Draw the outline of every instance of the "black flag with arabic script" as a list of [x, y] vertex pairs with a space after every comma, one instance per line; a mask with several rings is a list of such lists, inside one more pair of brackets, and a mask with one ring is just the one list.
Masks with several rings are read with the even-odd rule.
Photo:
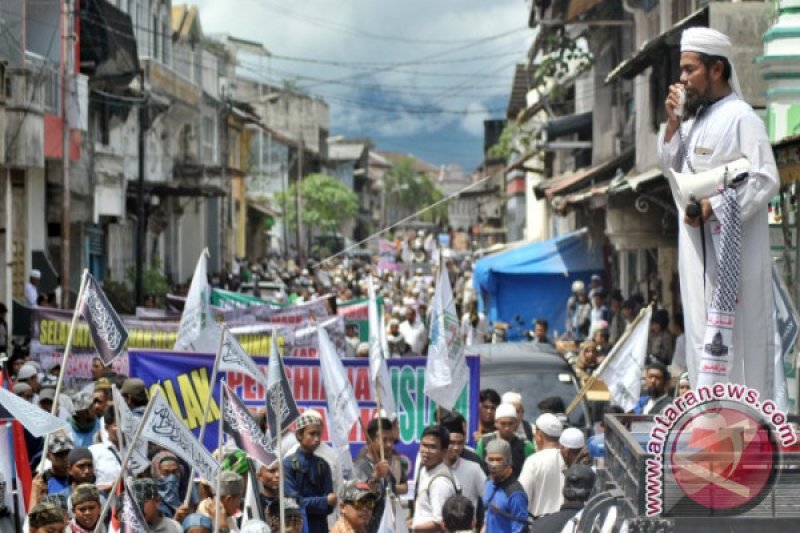
[[273, 331], [269, 361], [266, 392], [266, 413], [271, 443], [277, 442], [277, 438], [298, 418], [300, 414], [293, 396], [292, 390], [287, 378], [281, 356], [278, 349], [278, 341], [277, 334]]
[[139, 506], [131, 493], [130, 485], [125, 482], [124, 487], [121, 516], [120, 521], [122, 525], [122, 533], [138, 533], [151, 530], [148, 525]]
[[276, 456], [271, 452], [272, 448], [266, 435], [262, 431], [248, 409], [227, 385], [223, 384], [225, 396], [223, 416], [223, 430], [232, 437], [237, 447], [247, 453], [250, 458], [254, 459], [267, 466], [275, 462]]
[[82, 300], [79, 304], [81, 314], [87, 322], [97, 352], [107, 366], [109, 364], [121, 354], [128, 338], [128, 333], [121, 320], [103, 292], [100, 286], [91, 274], [87, 274], [87, 280]]

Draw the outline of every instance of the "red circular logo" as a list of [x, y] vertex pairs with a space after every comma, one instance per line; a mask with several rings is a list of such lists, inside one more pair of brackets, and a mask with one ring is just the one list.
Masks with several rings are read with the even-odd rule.
[[734, 511], [749, 504], [756, 503], [766, 494], [775, 470], [776, 453], [777, 449], [771, 437], [769, 429], [761, 422], [740, 409], [721, 407], [714, 407], [691, 416], [678, 430], [673, 441], [669, 458], [671, 468], [678, 486], [687, 497], [705, 508], [724, 511]]

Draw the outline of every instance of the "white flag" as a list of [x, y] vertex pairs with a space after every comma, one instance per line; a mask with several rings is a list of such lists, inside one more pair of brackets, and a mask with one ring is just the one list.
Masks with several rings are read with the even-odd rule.
[[371, 276], [368, 279], [368, 302], [369, 352], [370, 384], [375, 394], [376, 383], [381, 389], [381, 406], [389, 418], [396, 413], [396, 409], [392, 390], [391, 379], [384, 357], [381, 335], [382, 323], [380, 319], [373, 282]]
[[447, 270], [442, 267], [431, 307], [430, 335], [425, 378], [425, 394], [444, 408], [452, 410], [468, 381], [469, 375], [460, 334], [460, 325], [456, 311]]
[[249, 356], [235, 337], [227, 328], [224, 333], [224, 338], [218, 363], [218, 370], [224, 372], [235, 372], [249, 376], [266, 388], [267, 383], [267, 379], [253, 359]]
[[0, 386], [0, 417], [5, 418], [12, 418], [18, 420], [26, 430], [36, 437], [40, 437], [44, 435], [61, 429], [67, 427], [67, 422], [45, 411], [39, 407], [4, 388]]
[[[123, 440], [120, 444], [120, 451], [124, 453], [125, 450], [130, 443], [126, 441], [131, 438], [135, 433], [141, 419], [141, 415], [134, 414], [128, 406], [119, 390], [116, 386], [112, 387], [113, 400], [117, 407], [119, 415], [118, 426]], [[141, 438], [134, 443], [135, 447], [129, 460], [128, 466], [135, 475], [140, 474], [151, 467], [150, 461], [147, 458], [147, 442]]]
[[648, 307], [643, 310], [638, 322], [630, 332], [628, 336], [624, 338], [613, 347], [596, 373], [605, 383], [609, 390], [614, 402], [619, 405], [627, 412], [633, 409], [639, 401], [641, 388], [641, 380], [646, 356], [652, 308]]
[[207, 261], [205, 250], [198, 260], [184, 308], [174, 349], [182, 351], [207, 352], [213, 353], [217, 351], [219, 339], [219, 330], [210, 307], [210, 300], [211, 290], [208, 284], [207, 273]]
[[207, 480], [214, 480], [219, 466], [207, 449], [198, 440], [175, 413], [160, 393], [159, 395], [150, 401], [155, 403], [148, 419], [144, 421], [144, 427], [141, 434], [142, 438], [171, 451], [183, 459]]
[[340, 452], [340, 456], [344, 460], [343, 469], [352, 471], [352, 459], [349, 452], [349, 433], [352, 426], [359, 418], [359, 410], [352, 387], [340, 358], [324, 327], [319, 327], [319, 347], [320, 363], [328, 408], [328, 431], [334, 448]]

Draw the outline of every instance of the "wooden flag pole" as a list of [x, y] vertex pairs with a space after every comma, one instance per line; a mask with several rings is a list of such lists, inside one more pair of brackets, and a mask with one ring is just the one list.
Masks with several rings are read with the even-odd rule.
[[130, 442], [122, 458], [120, 472], [117, 476], [111, 488], [108, 498], [102, 508], [94, 533], [99, 533], [104, 530], [104, 520], [114, 498], [119, 484], [125, 473], [136, 443], [140, 438], [146, 423], [150, 417], [155, 406], [155, 399], [160, 395], [160, 388], [156, 388], [148, 403], [144, 413]]
[[[217, 378], [219, 362], [224, 344], [225, 335], [227, 331], [227, 326], [223, 323], [221, 327], [219, 343], [209, 383], [209, 391], [204, 408], [199, 432], [198, 441], [204, 446], [203, 442], [213, 395], [213, 391]], [[190, 471], [188, 487], [183, 503], [188, 506], [190, 502], [194, 480], [195, 472], [194, 466], [192, 466]], [[220, 421], [222, 417], [221, 410], [220, 412]], [[220, 404], [220, 410], [222, 407]]]
[[[62, 359], [51, 411], [52, 416], [57, 416], [59, 404], [59, 399], [62, 388], [67, 366], [68, 360], [71, 354], [74, 335], [80, 313], [80, 309], [88, 277], [88, 269], [84, 269], [82, 276], [78, 295]], [[47, 450], [49, 443], [50, 434], [45, 435], [42, 457], [37, 469], [40, 473], [43, 471], [45, 462], [47, 459]], [[68, 288], [65, 287], [65, 297], [68, 297], [69, 293]]]
[[589, 378], [586, 383], [575, 397], [570, 403], [565, 411], [565, 415], [569, 416], [579, 404], [588, 391], [600, 377], [598, 377], [618, 352], [620, 348], [636, 328], [643, 317], [646, 310], [652, 308], [655, 303], [652, 303], [641, 310], [637, 317], [625, 331], [601, 364]]

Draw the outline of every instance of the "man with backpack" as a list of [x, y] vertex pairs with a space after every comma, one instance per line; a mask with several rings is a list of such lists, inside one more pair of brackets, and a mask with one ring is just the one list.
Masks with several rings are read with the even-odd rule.
[[512, 464], [512, 452], [510, 444], [504, 439], [495, 439], [488, 443], [486, 449], [486, 461], [489, 471], [489, 475], [483, 497], [484, 506], [486, 510], [484, 531], [489, 532], [500, 531], [514, 533], [525, 533], [529, 532], [528, 503], [527, 494], [513, 473]]
[[308, 533], [328, 533], [327, 515], [333, 512], [338, 499], [334, 492], [331, 468], [324, 460], [314, 455], [314, 451], [319, 447], [321, 441], [322, 425], [322, 417], [316, 411], [309, 409], [300, 416], [296, 423], [296, 437], [299, 443], [297, 451], [284, 459], [285, 484], [286, 496], [296, 498], [305, 514]]
[[434, 532], [439, 532], [443, 530], [443, 508], [446, 501], [451, 497], [461, 492], [451, 469], [444, 461], [449, 444], [449, 433], [443, 426], [434, 425], [428, 427], [423, 431], [420, 443], [420, 458], [422, 465], [416, 487], [416, 494], [415, 513], [410, 525], [410, 531], [415, 533]]

